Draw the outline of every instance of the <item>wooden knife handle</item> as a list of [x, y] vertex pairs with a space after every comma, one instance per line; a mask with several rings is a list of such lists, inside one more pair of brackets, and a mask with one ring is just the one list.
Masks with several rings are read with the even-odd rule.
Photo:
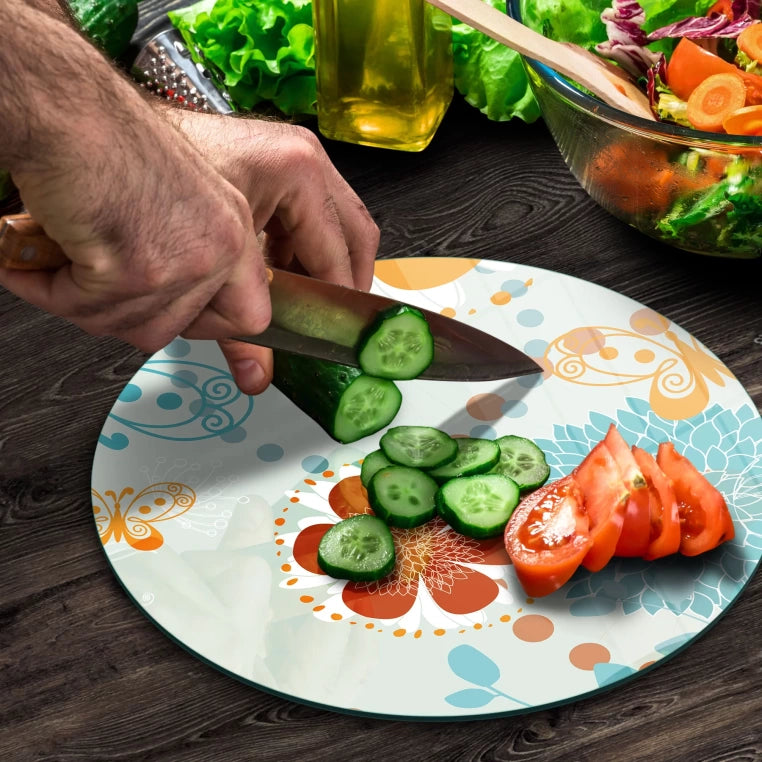
[[58, 269], [69, 261], [60, 246], [46, 235], [42, 227], [33, 220], [28, 213], [0, 216], [0, 267], [13, 269], [36, 270]]

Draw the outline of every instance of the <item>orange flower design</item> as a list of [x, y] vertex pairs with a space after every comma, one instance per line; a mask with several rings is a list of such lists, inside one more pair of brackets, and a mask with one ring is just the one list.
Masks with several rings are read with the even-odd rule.
[[[317, 562], [318, 545], [324, 534], [339, 520], [358, 513], [372, 513], [359, 476], [347, 476], [334, 485], [328, 494], [327, 506], [320, 506], [325, 520], [307, 520], [293, 539], [293, 564], [288, 564], [288, 571], [296, 574], [301, 588], [332, 583], [328, 591], [334, 595], [316, 608], [336, 620], [355, 614], [371, 619], [390, 620], [408, 619], [408, 629], [418, 627], [421, 617], [437, 627], [453, 627], [484, 620], [483, 610], [493, 602], [511, 603], [512, 599], [504, 582], [505, 569], [510, 563], [501, 538], [479, 541], [458, 534], [438, 517], [421, 526], [411, 529], [392, 528], [397, 558], [395, 570], [389, 577], [376, 582], [360, 583], [334, 580], [324, 575]], [[316, 492], [325, 491], [316, 484]]]

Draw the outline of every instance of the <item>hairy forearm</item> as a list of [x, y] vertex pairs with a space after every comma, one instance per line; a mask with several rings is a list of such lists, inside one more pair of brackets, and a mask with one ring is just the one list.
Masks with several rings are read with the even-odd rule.
[[133, 85], [94, 46], [90, 44], [60, 16], [56, 18], [51, 14], [57, 3], [47, 2], [28, 3], [23, 0], [4, 0], [0, 5], [0, 115], [0, 164], [13, 172], [56, 170], [56, 163], [76, 161], [84, 151], [93, 156], [107, 153], [108, 141], [140, 129], [140, 123], [151, 117], [151, 110]]

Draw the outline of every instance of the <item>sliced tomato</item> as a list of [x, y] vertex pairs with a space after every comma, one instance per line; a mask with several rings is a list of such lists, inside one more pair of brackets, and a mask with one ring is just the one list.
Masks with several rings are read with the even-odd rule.
[[611, 424], [603, 441], [615, 459], [625, 486], [629, 493], [622, 530], [614, 552], [614, 556], [629, 557], [642, 557], [649, 545], [651, 528], [650, 509], [650, 495], [645, 478], [628, 444], [614, 424]]
[[505, 546], [524, 591], [531, 597], [541, 597], [556, 591], [572, 577], [591, 547], [588, 517], [584, 507], [582, 493], [573, 477], [568, 476], [542, 486], [524, 498], [514, 511], [504, 533]]
[[589, 518], [592, 546], [583, 560], [582, 565], [590, 571], [598, 571], [604, 567], [613, 556], [622, 531], [626, 507], [629, 495], [616, 461], [603, 440], [595, 446], [573, 473], [583, 495], [585, 508]]
[[643, 555], [644, 560], [653, 560], [678, 552], [681, 540], [678, 502], [671, 481], [659, 467], [651, 454], [641, 448], [633, 446], [632, 453], [646, 481], [649, 494], [649, 544]]
[[659, 444], [656, 460], [659, 467], [673, 483], [674, 489], [678, 504], [681, 529], [681, 539], [679, 550], [684, 555], [693, 556], [705, 552], [734, 537], [734, 526], [722, 494], [694, 467], [690, 460], [677, 452], [671, 442]]

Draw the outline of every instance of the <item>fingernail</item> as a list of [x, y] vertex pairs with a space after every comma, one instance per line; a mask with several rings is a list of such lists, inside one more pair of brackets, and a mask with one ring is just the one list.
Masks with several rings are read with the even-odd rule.
[[260, 364], [254, 360], [248, 359], [237, 361], [233, 365], [234, 375], [238, 386], [246, 393], [252, 394], [260, 391], [265, 379], [265, 374], [264, 370]]

